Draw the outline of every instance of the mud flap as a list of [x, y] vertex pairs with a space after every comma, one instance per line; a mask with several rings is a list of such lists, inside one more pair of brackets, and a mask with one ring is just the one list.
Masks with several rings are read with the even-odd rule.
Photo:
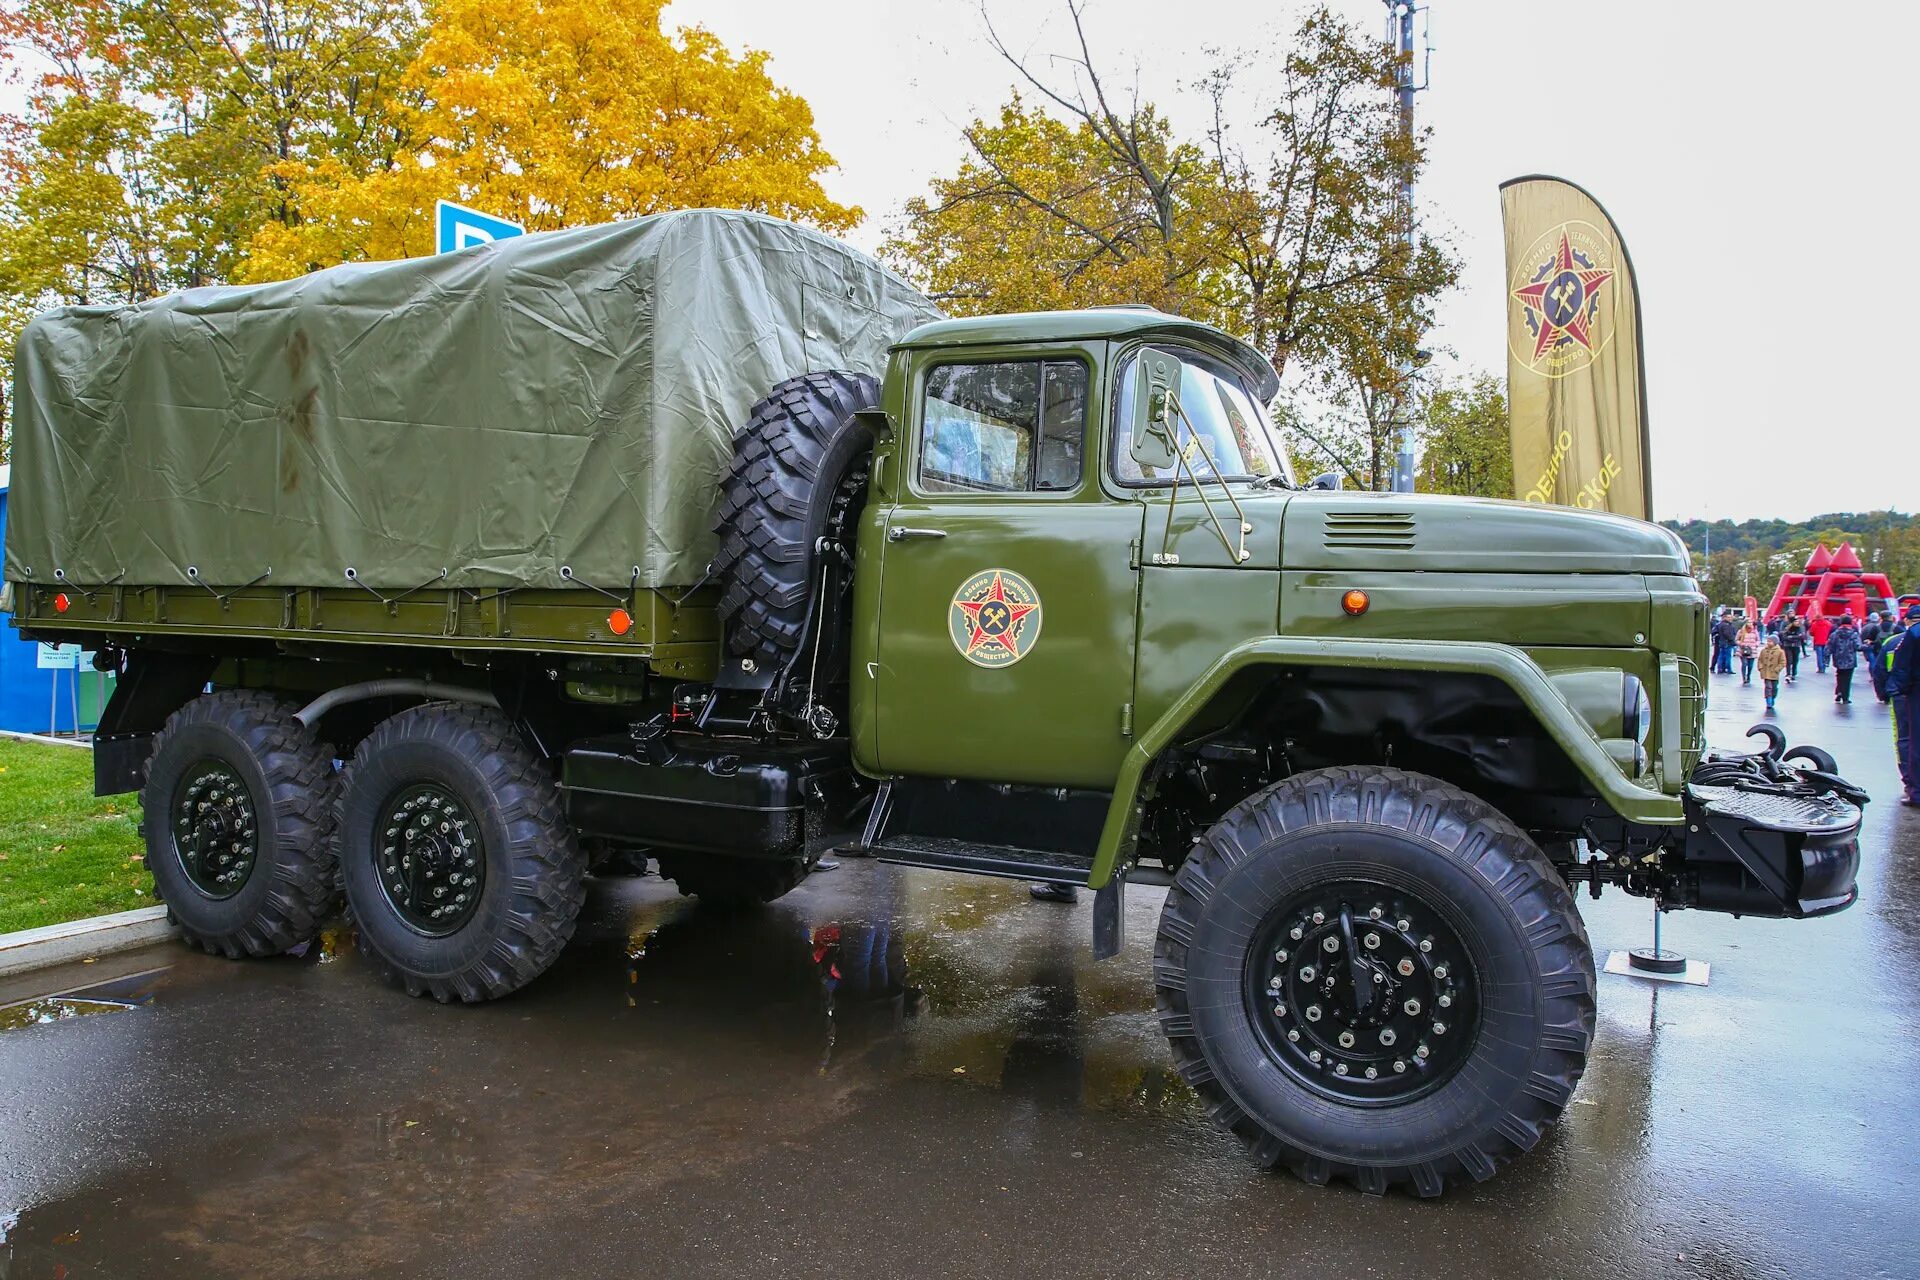
[[102, 796], [138, 791], [144, 786], [155, 734], [165, 725], [169, 717], [203, 691], [216, 666], [216, 658], [204, 655], [137, 650], [130, 653], [94, 734], [95, 795]]
[[1104, 960], [1117, 956], [1124, 946], [1124, 926], [1125, 906], [1124, 902], [1125, 876], [1117, 874], [1096, 892], [1093, 913], [1093, 950], [1095, 960]]

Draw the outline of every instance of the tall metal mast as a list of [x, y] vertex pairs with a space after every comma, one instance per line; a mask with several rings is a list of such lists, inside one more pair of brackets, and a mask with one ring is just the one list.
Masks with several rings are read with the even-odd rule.
[[[1396, 79], [1399, 127], [1410, 145], [1414, 132], [1414, 94], [1428, 87], [1431, 74], [1423, 74], [1422, 83], [1415, 83], [1413, 62], [1414, 42], [1413, 20], [1416, 12], [1427, 12], [1411, 0], [1384, 0], [1387, 11], [1387, 41], [1400, 55]], [[1415, 428], [1412, 412], [1412, 383], [1416, 367], [1414, 360], [1403, 358], [1396, 362], [1392, 421], [1397, 428], [1398, 450], [1392, 487], [1395, 492], [1411, 492], [1414, 488], [1415, 452]], [[1400, 185], [1400, 229], [1409, 265], [1415, 251], [1415, 235], [1413, 167], [1410, 162], [1403, 172]], [[1426, 70], [1430, 73], [1431, 43], [1429, 31]]]

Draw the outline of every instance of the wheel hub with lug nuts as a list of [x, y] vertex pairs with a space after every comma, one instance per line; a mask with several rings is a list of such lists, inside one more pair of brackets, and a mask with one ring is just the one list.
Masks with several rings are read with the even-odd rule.
[[[1401, 890], [1379, 884], [1345, 880], [1307, 889], [1280, 903], [1259, 929], [1247, 973], [1248, 1007], [1269, 1054], [1307, 1087], [1343, 1102], [1381, 1105], [1403, 1102], [1439, 1086], [1467, 1058], [1478, 1023], [1478, 1000], [1469, 959], [1459, 938], [1437, 911]], [[1313, 955], [1316, 964], [1287, 963], [1291, 954]]]
[[476, 912], [484, 886], [485, 860], [477, 821], [459, 798], [437, 784], [419, 783], [398, 789], [383, 806], [374, 841], [376, 871], [388, 902], [411, 928], [434, 937], [457, 931]]
[[185, 771], [175, 793], [172, 834], [184, 873], [195, 888], [214, 899], [230, 898], [242, 888], [256, 864], [259, 847], [258, 825], [251, 794], [236, 770], [224, 761], [209, 758], [197, 762]]

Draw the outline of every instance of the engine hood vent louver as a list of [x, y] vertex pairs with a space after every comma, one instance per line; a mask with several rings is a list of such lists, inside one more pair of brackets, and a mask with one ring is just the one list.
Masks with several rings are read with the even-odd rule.
[[1324, 545], [1330, 549], [1362, 549], [1411, 551], [1414, 547], [1416, 528], [1414, 516], [1408, 512], [1349, 511], [1328, 511], [1324, 518]]

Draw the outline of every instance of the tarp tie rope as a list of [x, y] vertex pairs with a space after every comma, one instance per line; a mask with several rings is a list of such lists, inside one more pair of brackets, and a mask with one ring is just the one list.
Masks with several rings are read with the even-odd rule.
[[92, 589], [73, 583], [67, 576], [64, 569], [57, 568], [54, 572], [55, 579], [65, 587], [84, 596], [90, 605], [94, 602], [101, 593], [119, 583], [125, 576], [126, 572], [124, 568]]
[[187, 576], [192, 583], [201, 587], [214, 596], [224, 610], [230, 610], [230, 600], [239, 592], [261, 584], [271, 577], [272, 571], [270, 565], [263, 573], [252, 580], [223, 593], [210, 586], [202, 579], [196, 566], [189, 565], [186, 570]]
[[583, 580], [576, 576], [570, 566], [562, 565], [559, 572], [562, 579], [570, 584], [591, 590], [623, 604], [631, 599], [639, 583], [641, 572], [639, 566], [633, 566], [631, 576], [625, 593], [601, 587]]
[[384, 594], [362, 581], [354, 566], [347, 566], [344, 571], [344, 575], [348, 581], [366, 591], [384, 604], [390, 615], [397, 615], [397, 604], [408, 597], [447, 579], [449, 575], [449, 568], [443, 567], [438, 575], [421, 584], [391, 596]]

